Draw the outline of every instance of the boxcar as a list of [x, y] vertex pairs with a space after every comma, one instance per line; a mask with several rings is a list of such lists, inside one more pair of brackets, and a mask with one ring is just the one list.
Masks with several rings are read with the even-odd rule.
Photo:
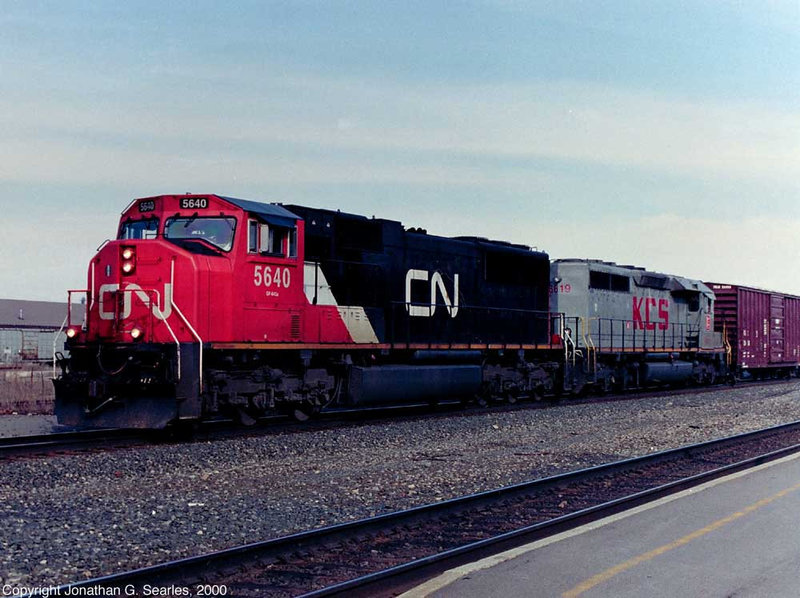
[[719, 283], [707, 283], [716, 295], [715, 314], [715, 329], [722, 333], [729, 351], [729, 359], [733, 370], [740, 376], [771, 377], [796, 373], [800, 358], [800, 297], [791, 295], [738, 285]]

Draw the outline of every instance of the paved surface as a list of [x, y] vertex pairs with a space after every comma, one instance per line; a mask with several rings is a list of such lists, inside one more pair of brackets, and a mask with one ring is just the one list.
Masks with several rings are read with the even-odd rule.
[[561, 596], [566, 598], [707, 596], [712, 597], [800, 597], [800, 456], [796, 456], [731, 476], [584, 527], [451, 571], [405, 594], [405, 598], [428, 596], [439, 598]]

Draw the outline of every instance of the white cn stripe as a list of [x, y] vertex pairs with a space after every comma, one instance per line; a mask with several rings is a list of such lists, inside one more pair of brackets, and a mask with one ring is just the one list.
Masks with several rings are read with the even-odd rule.
[[320, 266], [315, 263], [305, 262], [304, 267], [304, 290], [309, 303], [314, 304], [316, 297], [316, 305], [337, 306], [341, 318], [354, 342], [359, 343], [378, 343], [379, 341], [363, 307], [359, 306], [339, 306], [333, 294], [330, 286]]

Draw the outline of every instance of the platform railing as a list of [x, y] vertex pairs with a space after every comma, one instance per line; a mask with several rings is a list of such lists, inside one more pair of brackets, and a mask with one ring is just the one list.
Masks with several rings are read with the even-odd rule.
[[645, 323], [644, 326], [632, 320], [627, 320], [603, 318], [590, 318], [580, 323], [582, 327], [584, 343], [595, 351], [662, 350], [684, 350], [700, 348], [700, 326], [684, 324]]

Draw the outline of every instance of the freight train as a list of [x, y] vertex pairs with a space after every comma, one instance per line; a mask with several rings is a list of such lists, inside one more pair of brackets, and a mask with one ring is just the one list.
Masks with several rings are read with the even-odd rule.
[[550, 260], [546, 253], [523, 246], [476, 237], [443, 238], [393, 221], [301, 206], [263, 203], [212, 194], [159, 195], [135, 200], [122, 213], [116, 239], [103, 244], [89, 264], [87, 289], [69, 291], [70, 305], [83, 294], [85, 314], [69, 314], [67, 330], [69, 357], [59, 356], [60, 374], [54, 381], [58, 422], [79, 427], [161, 428], [225, 415], [247, 423], [262, 415], [279, 412], [304, 419], [322, 410], [437, 401], [449, 396], [466, 401], [513, 400], [669, 384], [709, 383], [731, 372], [731, 351], [714, 319], [714, 292], [702, 282], [594, 260]]

